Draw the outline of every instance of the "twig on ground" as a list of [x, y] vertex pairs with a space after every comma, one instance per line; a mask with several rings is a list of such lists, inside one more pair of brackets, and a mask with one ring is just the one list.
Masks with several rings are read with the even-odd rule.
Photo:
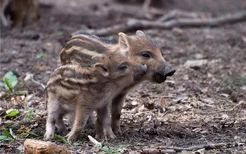
[[144, 154], [161, 153], [173, 153], [185, 151], [196, 151], [202, 149], [203, 149], [207, 150], [220, 148], [225, 146], [229, 144], [226, 143], [216, 143], [218, 144], [213, 144], [199, 145], [186, 148], [180, 147], [164, 146], [163, 148], [162, 146], [158, 148], [154, 149], [153, 148], [143, 149], [144, 150], [140, 153]]
[[45, 85], [44, 85], [41, 83], [35, 80], [34, 79], [34, 75], [32, 74], [27, 74], [24, 80], [24, 81], [28, 82], [26, 81], [30, 81], [35, 84], [41, 86], [42, 90], [46, 89], [45, 88]]
[[182, 147], [178, 147], [166, 146], [160, 148], [167, 149], [172, 149], [176, 151], [176, 152], [187, 151], [195, 151], [201, 149], [209, 150], [210, 149], [215, 149], [223, 147], [229, 144], [227, 143], [216, 143], [214, 144], [199, 145], [186, 148]]
[[[161, 15], [165, 12], [161, 10], [153, 7], [151, 7], [151, 4], [152, 0], [145, 0], [143, 5], [142, 8], [144, 12], [148, 14], [150, 18], [154, 15]], [[146, 14], [145, 15], [146, 17]]]
[[44, 90], [46, 86], [43, 84], [37, 81], [32, 78], [32, 82], [36, 84], [41, 86], [43, 90]]
[[143, 6], [143, 10], [148, 10], [149, 6], [150, 8], [151, 0], [145, 0]]
[[166, 22], [161, 22], [155, 21], [155, 22], [143, 20], [140, 20], [132, 19], [128, 21], [128, 25], [132, 26], [131, 27], [153, 28], [160, 28], [167, 29], [175, 27], [185, 27], [210, 26], [212, 27], [217, 26], [223, 25], [229, 23], [233, 23], [246, 20], [246, 11], [242, 12], [240, 12], [233, 14], [228, 14], [226, 15], [213, 18], [195, 19], [185, 19], [187, 18], [180, 19], [176, 19], [170, 20]]
[[157, 13], [153, 11], [157, 11], [153, 9], [155, 8], [150, 8], [151, 0], [145, 0], [143, 5], [142, 8], [144, 12], [145, 17], [149, 19], [152, 19], [153, 18], [153, 14], [155, 14]]
[[171, 149], [163, 150], [156, 149], [150, 148], [146, 149], [143, 149], [141, 152], [141, 154], [167, 154], [165, 153], [172, 154], [176, 154], [176, 151]]
[[[198, 18], [192, 19], [187, 18], [175, 19], [169, 20], [165, 22], [157, 21], [153, 21], [134, 19], [129, 19], [123, 24], [115, 25], [111, 27], [99, 29], [93, 30], [95, 29], [88, 30], [84, 30], [83, 32], [91, 33], [95, 35], [104, 36], [114, 34], [120, 32], [124, 32], [131, 31], [139, 29], [146, 29], [153, 28], [166, 29], [170, 29], [174, 27], [212, 27], [219, 26], [227, 24], [235, 23], [241, 21], [245, 21], [246, 19], [246, 11], [242, 11], [235, 13], [231, 14], [227, 14], [222, 16], [211, 18], [202, 18], [196, 19]], [[78, 32], [72, 33], [75, 34], [82, 32], [80, 31], [76, 31]]]
[[183, 18], [206, 18], [211, 17], [211, 15], [204, 13], [202, 13], [198, 12], [200, 13], [182, 11], [178, 10], [173, 10], [175, 11], [172, 11], [164, 15], [157, 20], [161, 22], [167, 21], [172, 19]]
[[242, 107], [242, 108], [246, 108], [246, 102], [244, 101], [240, 101], [240, 102], [229, 109], [225, 110], [226, 109], [222, 110], [218, 110], [211, 112], [196, 112], [199, 114], [213, 114], [217, 113], [230, 112], [235, 112], [235, 110]]

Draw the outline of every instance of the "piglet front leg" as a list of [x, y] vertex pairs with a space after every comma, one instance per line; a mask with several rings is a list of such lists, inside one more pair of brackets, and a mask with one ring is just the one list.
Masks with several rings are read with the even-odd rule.
[[109, 106], [107, 105], [106, 105], [101, 108], [97, 110], [97, 114], [96, 131], [96, 138], [100, 138], [99, 139], [103, 137], [103, 135], [105, 135], [106, 139], [112, 139], [116, 138], [116, 137], [112, 130], [110, 118]]
[[73, 124], [72, 129], [66, 136], [68, 140], [73, 141], [75, 141], [84, 127], [84, 125], [86, 122], [88, 118], [88, 111], [83, 105], [79, 104], [76, 105], [75, 119]]

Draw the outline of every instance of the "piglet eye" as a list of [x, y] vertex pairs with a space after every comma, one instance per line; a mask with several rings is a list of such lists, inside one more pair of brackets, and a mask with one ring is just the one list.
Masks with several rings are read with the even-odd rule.
[[128, 67], [126, 63], [123, 63], [118, 66], [118, 70], [123, 71], [125, 71]]
[[147, 59], [151, 58], [151, 54], [147, 51], [145, 51], [141, 53], [141, 55], [143, 58]]

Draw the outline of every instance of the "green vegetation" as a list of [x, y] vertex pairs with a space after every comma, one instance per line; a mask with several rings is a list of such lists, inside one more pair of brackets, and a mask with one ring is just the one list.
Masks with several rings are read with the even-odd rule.
[[15, 117], [19, 114], [19, 111], [17, 109], [14, 109], [10, 110], [5, 116], [4, 114], [4, 119], [8, 118]]
[[101, 145], [103, 144], [99, 142], [91, 136], [89, 135], [88, 137], [91, 142], [95, 144], [95, 147], [97, 147], [102, 151], [108, 154], [114, 154], [123, 153], [125, 148], [128, 147], [124, 145], [120, 145], [113, 147], [105, 146]]
[[26, 111], [26, 114], [25, 121], [30, 122], [35, 119], [36, 115], [34, 111], [31, 109], [30, 109]]
[[9, 71], [10, 72], [7, 72], [3, 78], [4, 85], [6, 89], [7, 89], [12, 93], [14, 93], [14, 87], [17, 85], [18, 81], [17, 77], [16, 76], [13, 72]]
[[17, 86], [18, 82], [17, 76], [11, 71], [7, 72], [3, 78], [4, 85], [7, 90], [9, 90], [9, 94], [12, 95], [22, 95], [26, 93], [23, 91], [16, 91], [15, 88]]
[[54, 135], [53, 140], [60, 141], [58, 142], [66, 143], [71, 145], [71, 142], [66, 139], [65, 137], [57, 135]]
[[11, 127], [8, 131], [7, 129], [3, 130], [2, 135], [0, 137], [0, 142], [6, 141], [4, 142], [9, 141], [9, 142], [15, 140], [15, 135], [14, 135], [12, 130]]

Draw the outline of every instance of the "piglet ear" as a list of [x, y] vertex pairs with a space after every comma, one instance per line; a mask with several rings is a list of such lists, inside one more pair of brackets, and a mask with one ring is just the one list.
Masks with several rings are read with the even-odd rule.
[[105, 64], [101, 63], [96, 63], [94, 66], [96, 70], [98, 70], [103, 76], [108, 77], [109, 75], [109, 73], [107, 67], [106, 68]]
[[127, 56], [130, 48], [129, 43], [129, 39], [127, 35], [121, 32], [117, 35], [119, 35], [119, 41], [120, 53], [125, 56]]
[[140, 30], [137, 30], [136, 33], [137, 36], [141, 37], [146, 38], [146, 36], [144, 32]]

